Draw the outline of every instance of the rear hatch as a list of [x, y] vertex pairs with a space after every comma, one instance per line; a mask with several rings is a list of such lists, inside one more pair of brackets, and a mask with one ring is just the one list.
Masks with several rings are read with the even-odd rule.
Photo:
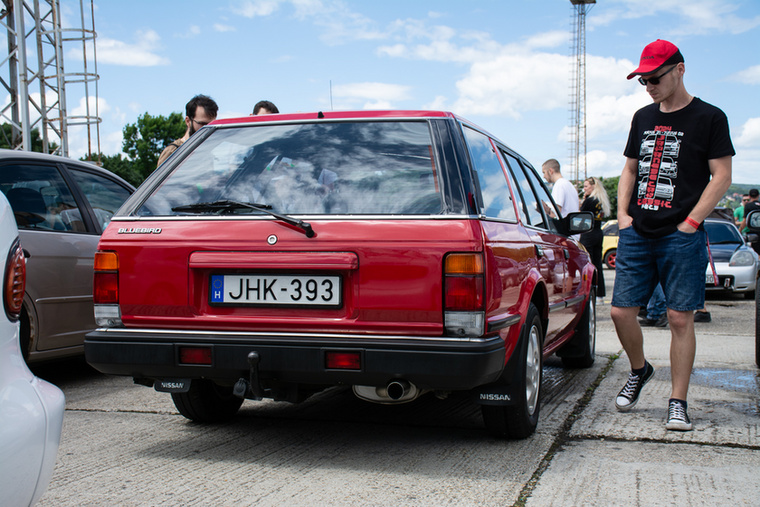
[[172, 167], [153, 177], [114, 219], [101, 240], [100, 249], [118, 255], [118, 302], [123, 324], [128, 327], [205, 330], [434, 335], [444, 335], [444, 311], [483, 309], [483, 279], [464, 286], [477, 292], [469, 301], [446, 302], [445, 259], [452, 253], [479, 254], [483, 244], [479, 223], [467, 214], [462, 179], [441, 133], [455, 123], [444, 120], [413, 120], [292, 122], [224, 126], [199, 133], [206, 137], [178, 155]]

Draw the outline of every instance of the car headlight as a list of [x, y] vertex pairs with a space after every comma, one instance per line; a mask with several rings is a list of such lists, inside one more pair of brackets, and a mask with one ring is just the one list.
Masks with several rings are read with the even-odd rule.
[[747, 250], [739, 250], [733, 254], [730, 260], [729, 266], [749, 266], [754, 265], [755, 261], [755, 253]]

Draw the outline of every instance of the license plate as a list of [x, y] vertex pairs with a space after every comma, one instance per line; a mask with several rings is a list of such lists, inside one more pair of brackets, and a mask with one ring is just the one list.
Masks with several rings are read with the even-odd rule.
[[339, 307], [341, 303], [341, 280], [340, 276], [280, 275], [212, 275], [210, 282], [210, 304], [251, 305], [281, 305], [304, 306], [320, 306]]

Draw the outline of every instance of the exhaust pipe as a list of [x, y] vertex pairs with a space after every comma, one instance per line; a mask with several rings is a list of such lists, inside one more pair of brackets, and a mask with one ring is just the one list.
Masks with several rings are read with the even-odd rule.
[[387, 395], [391, 400], [398, 401], [404, 398], [409, 392], [411, 386], [407, 381], [403, 380], [395, 380], [390, 382], [389, 382], [385, 389]]
[[417, 398], [426, 392], [419, 389], [413, 384], [403, 379], [395, 379], [388, 382], [386, 386], [382, 387], [354, 385], [352, 388], [357, 397], [366, 401], [384, 404], [393, 404], [409, 402]]

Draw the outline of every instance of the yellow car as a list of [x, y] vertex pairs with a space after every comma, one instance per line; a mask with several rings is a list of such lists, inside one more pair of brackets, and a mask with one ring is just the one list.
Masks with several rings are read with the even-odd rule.
[[619, 229], [617, 220], [609, 220], [602, 225], [603, 236], [603, 246], [602, 250], [603, 256], [603, 261], [608, 269], [615, 269], [615, 264], [616, 252], [619, 238], [618, 233]]

